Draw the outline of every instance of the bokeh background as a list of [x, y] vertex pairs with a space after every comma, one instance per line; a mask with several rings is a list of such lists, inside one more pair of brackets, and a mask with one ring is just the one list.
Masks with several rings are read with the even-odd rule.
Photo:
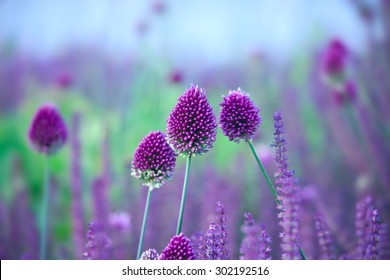
[[[291, 168], [295, 170], [302, 192], [301, 236], [303, 249], [309, 258], [319, 258], [319, 248], [313, 224], [315, 211], [319, 209], [323, 212], [334, 240], [337, 254], [342, 255], [354, 249], [355, 207], [357, 200], [368, 194], [372, 195], [384, 221], [390, 221], [390, 82], [388, 78], [390, 67], [390, 0], [338, 0], [316, 1], [305, 0], [213, 1], [146, 1], [104, 0], [98, 1], [0, 0], [0, 257], [4, 259], [37, 258], [38, 246], [38, 220], [43, 184], [44, 158], [31, 147], [26, 134], [38, 107], [48, 103], [55, 104], [65, 119], [69, 132], [68, 144], [50, 158], [51, 184], [49, 227], [49, 259], [81, 259], [87, 240], [88, 222], [99, 219], [107, 221], [111, 243], [110, 258], [134, 260], [147, 189], [130, 175], [130, 163], [139, 141], [152, 130], [165, 130], [166, 120], [179, 95], [193, 83], [205, 88], [214, 112], [218, 115], [221, 96], [239, 87], [248, 92], [261, 111], [262, 125], [254, 140], [254, 145], [268, 172], [273, 175], [273, 113], [280, 110], [285, 118]], [[230, 249], [233, 258], [238, 259], [244, 212], [251, 211], [256, 221], [264, 225], [272, 237], [273, 258], [280, 258], [276, 211], [270, 194], [247, 145], [229, 142], [219, 130], [214, 148], [209, 152], [193, 160], [183, 228], [187, 237], [206, 229], [214, 218], [217, 200], [225, 203], [229, 220]], [[144, 247], [162, 250], [174, 233], [178, 214], [185, 160], [178, 157], [176, 172], [171, 182], [154, 192]], [[330, 81], [328, 72], [323, 67], [323, 58], [333, 41], [344, 45], [346, 54], [341, 75]], [[75, 220], [81, 221], [82, 227], [75, 227]], [[78, 204], [83, 210], [75, 217]]]

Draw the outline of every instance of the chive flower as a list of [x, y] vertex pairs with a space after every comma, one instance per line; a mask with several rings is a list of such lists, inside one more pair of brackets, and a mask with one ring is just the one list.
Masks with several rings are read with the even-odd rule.
[[195, 256], [194, 252], [193, 245], [190, 239], [184, 236], [182, 232], [180, 234], [173, 237], [170, 241], [166, 248], [163, 250], [161, 255], [160, 256], [160, 260], [194, 260]]
[[145, 251], [141, 254], [140, 260], [157, 260], [159, 259], [159, 255], [155, 249], [149, 249]]
[[142, 139], [134, 155], [131, 168], [133, 176], [143, 181], [143, 184], [151, 189], [159, 188], [168, 180], [172, 177], [175, 168], [176, 160], [176, 154], [168, 144], [165, 136], [161, 131], [150, 132], [150, 133]]
[[65, 124], [61, 116], [58, 111], [54, 106], [50, 105], [45, 105], [38, 110], [31, 124], [28, 134], [29, 139], [33, 146], [38, 152], [46, 154], [52, 154], [58, 151], [63, 145], [67, 139], [67, 129]]
[[229, 91], [228, 96], [223, 96], [223, 102], [219, 105], [221, 106], [220, 117], [220, 126], [224, 135], [228, 137], [230, 141], [233, 141], [239, 143], [241, 139], [247, 142], [252, 140], [261, 123], [261, 119], [259, 115], [260, 111], [254, 104], [247, 93], [238, 88], [236, 91]]
[[167, 128], [168, 142], [175, 151], [179, 154], [185, 156], [200, 155], [207, 152], [212, 148], [216, 138], [217, 125], [215, 116], [211, 106], [208, 102], [205, 92], [205, 90], [196, 86], [192, 86], [180, 96], [176, 105], [171, 112], [167, 121]]

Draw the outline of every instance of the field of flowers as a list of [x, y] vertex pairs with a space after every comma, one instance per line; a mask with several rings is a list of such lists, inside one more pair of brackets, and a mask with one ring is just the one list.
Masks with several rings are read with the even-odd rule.
[[[281, 62], [260, 46], [245, 51], [237, 48], [224, 63], [213, 63], [184, 52], [182, 64], [168, 55], [171, 43], [163, 39], [179, 27], [169, 25], [177, 0], [148, 2], [146, 15], [129, 27], [137, 46], [120, 59], [94, 45], [69, 45], [54, 54], [39, 56], [21, 47], [24, 37], [0, 36], [0, 259], [212, 259], [301, 259], [390, 259], [390, 66], [390, 1], [346, 1], [342, 6], [360, 22], [365, 47], [359, 52], [341, 35], [319, 28], [310, 36], [306, 47], [298, 50]], [[232, 44], [256, 32], [256, 20], [241, 18], [253, 24], [254, 30], [231, 30]], [[0, 2], [0, 16], [12, 11], [6, 1]], [[203, 32], [209, 27], [205, 23], [197, 28]], [[33, 11], [27, 7], [24, 14]]]

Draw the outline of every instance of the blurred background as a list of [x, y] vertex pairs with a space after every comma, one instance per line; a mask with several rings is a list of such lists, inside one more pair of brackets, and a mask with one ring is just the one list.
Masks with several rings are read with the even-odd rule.
[[[390, 0], [338, 0], [316, 1], [305, 0], [183, 1], [176, 0], [148, 1], [103, 0], [98, 1], [0, 0], [0, 257], [4, 259], [37, 258], [38, 238], [37, 220], [42, 193], [44, 160], [29, 144], [27, 132], [35, 112], [44, 104], [55, 104], [64, 118], [69, 131], [68, 140], [64, 148], [50, 158], [51, 188], [49, 226], [49, 259], [80, 259], [87, 243], [88, 222], [101, 219], [107, 223], [111, 245], [109, 258], [134, 259], [137, 246], [147, 189], [130, 175], [130, 165], [134, 151], [142, 138], [152, 130], [165, 130], [166, 120], [178, 97], [193, 83], [205, 88], [214, 112], [218, 115], [221, 96], [239, 87], [248, 92], [261, 111], [262, 125], [253, 143], [269, 174], [274, 172], [273, 151], [270, 145], [273, 140], [273, 112], [283, 112], [289, 146], [290, 167], [295, 170], [302, 193], [301, 237], [303, 247], [309, 258], [320, 258], [313, 223], [314, 212], [319, 209], [323, 212], [335, 241], [337, 253], [341, 255], [354, 249], [355, 204], [363, 195], [372, 194], [385, 222], [390, 220], [390, 79]], [[183, 228], [187, 237], [206, 229], [215, 216], [216, 201], [223, 202], [228, 212], [231, 256], [238, 259], [244, 212], [251, 211], [256, 221], [266, 227], [273, 239], [273, 258], [280, 258], [275, 206], [247, 145], [229, 142], [219, 130], [214, 148], [209, 152], [193, 160]], [[172, 181], [154, 192], [144, 247], [162, 250], [174, 234], [180, 200], [185, 160], [178, 157], [176, 172]]]

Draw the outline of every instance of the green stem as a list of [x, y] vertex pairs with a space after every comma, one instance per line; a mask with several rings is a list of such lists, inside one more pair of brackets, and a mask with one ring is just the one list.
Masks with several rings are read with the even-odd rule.
[[[255, 158], [265, 178], [270, 189], [277, 204], [280, 205], [281, 203], [279, 199], [278, 201], [277, 194], [277, 193], [274, 187], [271, 182], [271, 181], [264, 168], [259, 158], [258, 157], [256, 152], [251, 142], [249, 140], [248, 143]], [[299, 249], [299, 251], [301, 256], [303, 260], [306, 260], [306, 256], [300, 246]]]
[[44, 161], [44, 178], [43, 199], [41, 209], [40, 230], [40, 259], [46, 259], [47, 243], [47, 235], [48, 221], [47, 223], [48, 217], [48, 208], [50, 191], [49, 178], [49, 160], [48, 156], [45, 156]]
[[146, 202], [145, 207], [143, 220], [142, 225], [139, 242], [137, 254], [137, 260], [141, 257], [143, 244], [145, 231], [147, 218], [150, 204], [150, 201], [152, 189], [149, 188]]
[[265, 178], [270, 189], [277, 204], [279, 205], [282, 203], [278, 200], [277, 196], [277, 193], [274, 187], [271, 182], [271, 181], [264, 168], [259, 158], [258, 157], [256, 152], [251, 142], [249, 140], [248, 143], [253, 154], [260, 168], [262, 173]]
[[301, 248], [300, 246], [299, 251], [302, 258], [302, 260], [307, 260], [307, 259], [302, 249]]
[[187, 159], [185, 174], [184, 182], [183, 187], [181, 202], [179, 213], [178, 221], [177, 226], [176, 235], [179, 235], [181, 232], [183, 217], [185, 205], [186, 196], [188, 187], [188, 181], [190, 168], [191, 162], [191, 156], [188, 156]]

